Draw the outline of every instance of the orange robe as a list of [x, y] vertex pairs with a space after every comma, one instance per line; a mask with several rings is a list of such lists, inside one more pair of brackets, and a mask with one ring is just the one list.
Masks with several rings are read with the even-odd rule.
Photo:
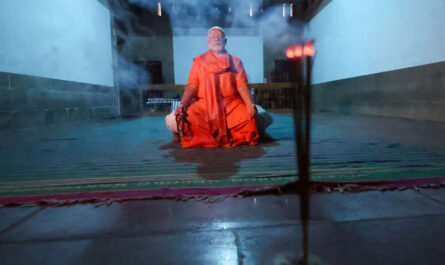
[[250, 117], [246, 107], [238, 92], [237, 87], [241, 87], [247, 84], [247, 77], [241, 61], [237, 57], [224, 53], [222, 57], [214, 55], [210, 50], [205, 53], [195, 58], [188, 80], [187, 85], [194, 84], [198, 89], [196, 100], [187, 108], [187, 119], [190, 123], [191, 136], [187, 136], [181, 137], [181, 143], [183, 148], [197, 147], [231, 147], [243, 144], [254, 145], [258, 143], [259, 135], [255, 119]]

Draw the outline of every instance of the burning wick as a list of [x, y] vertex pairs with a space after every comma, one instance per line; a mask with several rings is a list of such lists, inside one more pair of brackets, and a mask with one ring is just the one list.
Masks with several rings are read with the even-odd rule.
[[307, 43], [304, 47], [304, 55], [307, 56], [314, 56], [315, 52], [313, 42], [311, 42]]
[[157, 4], [157, 10], [158, 16], [162, 16], [162, 9], [161, 4], [159, 1]]
[[308, 43], [303, 47], [301, 44], [294, 46], [289, 46], [287, 50], [286, 51], [286, 57], [290, 59], [302, 57], [303, 55], [309, 57], [310, 57], [314, 56], [315, 52], [314, 45], [312, 41]]
[[297, 45], [295, 48], [294, 52], [296, 57], [301, 57], [303, 54], [303, 47], [301, 45]]
[[286, 57], [290, 59], [295, 58], [295, 55], [293, 47], [289, 47], [286, 52]]

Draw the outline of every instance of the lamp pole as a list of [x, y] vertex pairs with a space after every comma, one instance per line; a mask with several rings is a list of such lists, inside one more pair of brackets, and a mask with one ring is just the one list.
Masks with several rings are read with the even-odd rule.
[[313, 40], [304, 45], [300, 44], [288, 48], [286, 52], [289, 66], [289, 80], [293, 82], [295, 87], [291, 91], [291, 96], [295, 134], [296, 150], [298, 170], [298, 176], [301, 218], [303, 233], [303, 257], [302, 264], [308, 264], [309, 244], [308, 227], [310, 211], [310, 198], [309, 194], [310, 182], [310, 145], [311, 111], [311, 76], [312, 60], [315, 53], [314, 49]]

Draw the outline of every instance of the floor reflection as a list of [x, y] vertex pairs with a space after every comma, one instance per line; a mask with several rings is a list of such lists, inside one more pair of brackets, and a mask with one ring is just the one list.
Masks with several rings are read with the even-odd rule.
[[266, 154], [263, 145], [265, 144], [260, 144], [256, 146], [242, 146], [234, 148], [204, 148], [182, 149], [179, 143], [170, 143], [159, 148], [165, 150], [170, 150], [169, 155], [171, 155], [177, 163], [193, 163], [197, 164], [196, 172], [199, 177], [207, 179], [221, 179], [234, 176], [240, 171], [240, 162], [246, 160], [259, 158]]

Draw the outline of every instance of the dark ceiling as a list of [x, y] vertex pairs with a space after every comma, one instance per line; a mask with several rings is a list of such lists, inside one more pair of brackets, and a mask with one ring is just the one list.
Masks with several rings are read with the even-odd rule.
[[[242, 21], [233, 19], [234, 14], [233, 7], [235, 4], [239, 10], [240, 5], [244, 4], [243, 12], [248, 16], [249, 2], [236, 1], [206, 0], [195, 1], [185, 0], [163, 0], [159, 1], [162, 6], [162, 16], [158, 16], [157, 9], [158, 1], [128, 0], [106, 0], [114, 17], [114, 21], [118, 29], [127, 34], [130, 32], [137, 35], [156, 34], [168, 34], [172, 27], [179, 28], [207, 27], [217, 25], [224, 27], [252, 27], [253, 23], [245, 23], [249, 20]], [[252, 2], [257, 4], [256, 10], [253, 14], [252, 19], [257, 19], [270, 9], [279, 7], [285, 4], [288, 10], [292, 2], [293, 16], [286, 18], [291, 22], [307, 22], [324, 6], [332, 0], [301, 0], [293, 1], [261, 0]], [[169, 19], [172, 17], [176, 19]]]

